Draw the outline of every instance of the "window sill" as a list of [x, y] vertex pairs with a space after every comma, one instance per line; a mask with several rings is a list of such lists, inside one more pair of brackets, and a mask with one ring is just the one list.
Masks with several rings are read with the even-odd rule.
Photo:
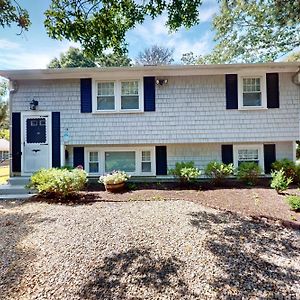
[[141, 114], [145, 112], [141, 110], [123, 110], [121, 111], [94, 111], [91, 113], [96, 115], [99, 114], [105, 115], [103, 114]]
[[238, 110], [243, 111], [264, 111], [269, 109], [266, 107], [241, 107], [239, 108], [238, 109]]

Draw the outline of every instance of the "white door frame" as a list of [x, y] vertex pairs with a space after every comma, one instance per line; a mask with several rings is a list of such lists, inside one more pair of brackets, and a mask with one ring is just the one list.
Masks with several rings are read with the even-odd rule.
[[24, 121], [24, 117], [30, 117], [30, 116], [34, 117], [47, 116], [48, 118], [48, 126], [47, 133], [49, 138], [48, 139], [48, 145], [49, 149], [48, 150], [49, 156], [48, 161], [50, 169], [52, 166], [52, 120], [52, 116], [51, 112], [47, 111], [27, 111], [25, 112], [21, 112], [21, 154], [22, 152], [21, 159], [21, 176], [27, 176], [33, 174], [30, 172], [24, 172], [24, 158], [25, 160], [24, 153], [24, 144], [25, 142], [24, 137], [25, 139], [24, 132], [25, 132], [24, 128], [25, 124]]

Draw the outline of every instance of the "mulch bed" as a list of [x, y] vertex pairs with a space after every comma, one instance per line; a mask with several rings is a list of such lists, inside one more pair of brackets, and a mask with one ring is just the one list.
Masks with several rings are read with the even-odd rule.
[[[174, 184], [160, 184], [156, 185], [152, 184], [142, 185], [135, 185], [129, 185], [136, 190], [127, 190], [122, 193], [114, 194], [105, 191], [98, 187], [91, 188], [87, 191], [81, 192], [76, 196], [66, 201], [59, 200], [51, 198], [45, 199], [50, 203], [56, 202], [62, 204], [75, 205], [90, 204], [96, 202], [117, 202], [140, 201], [184, 200], [189, 201], [220, 210], [235, 213], [269, 222], [276, 222], [286, 227], [291, 227], [295, 229], [300, 229], [300, 212], [291, 211], [285, 200], [286, 195], [291, 194], [299, 194], [299, 189], [295, 188], [291, 188], [284, 194], [278, 195], [276, 191], [265, 186], [253, 187], [238, 186], [230, 188], [228, 187], [222, 187], [218, 188], [210, 186], [194, 186], [193, 189], [187, 189]], [[29, 201], [45, 201], [43, 197], [36, 196]]]

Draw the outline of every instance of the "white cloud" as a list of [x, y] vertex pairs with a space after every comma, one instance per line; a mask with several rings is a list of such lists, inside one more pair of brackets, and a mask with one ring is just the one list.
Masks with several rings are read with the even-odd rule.
[[218, 6], [216, 5], [212, 5], [214, 6], [204, 6], [200, 7], [199, 11], [199, 15], [200, 23], [204, 22], [208, 22], [211, 21], [215, 14], [217, 14], [218, 10]]
[[26, 47], [10, 48], [0, 48], [0, 69], [39, 69], [46, 68], [49, 63], [54, 57], [59, 57], [60, 53], [68, 50], [70, 46], [76, 47], [80, 47], [80, 45], [76, 43], [70, 42], [63, 42], [54, 48], [50, 47], [37, 51], [34, 47], [29, 49], [24, 48]]
[[20, 48], [20, 45], [17, 43], [10, 41], [6, 39], [0, 39], [0, 49], [5, 49], [7, 50], [12, 49], [16, 49]]

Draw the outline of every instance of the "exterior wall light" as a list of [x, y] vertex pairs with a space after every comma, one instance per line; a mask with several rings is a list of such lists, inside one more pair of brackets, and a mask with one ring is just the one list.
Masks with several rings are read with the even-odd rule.
[[161, 85], [161, 86], [168, 83], [168, 80], [166, 79], [157, 79], [156, 82], [157, 85]]
[[30, 110], [36, 110], [36, 109], [38, 105], [38, 101], [37, 101], [33, 99], [32, 100], [30, 103]]

